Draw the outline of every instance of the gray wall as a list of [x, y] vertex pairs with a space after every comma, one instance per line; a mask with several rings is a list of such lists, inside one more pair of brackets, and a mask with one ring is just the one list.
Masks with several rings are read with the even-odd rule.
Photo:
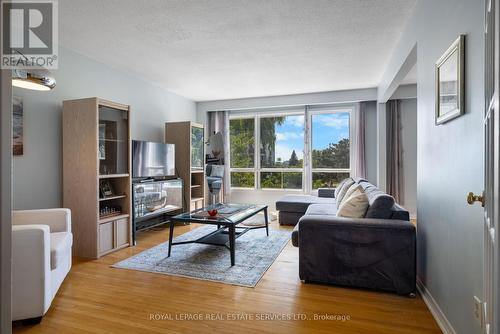
[[404, 196], [401, 204], [409, 211], [411, 215], [415, 216], [417, 211], [417, 99], [403, 99], [401, 102], [401, 133], [404, 187]]
[[[356, 103], [362, 101], [369, 101], [365, 109], [365, 123], [366, 167], [367, 179], [373, 183], [376, 183], [377, 177], [377, 106], [374, 100], [376, 97], [376, 89], [361, 89], [357, 90], [336, 91], [317, 93], [253, 98], [199, 102], [197, 104], [198, 118], [198, 122], [203, 124], [206, 119], [206, 114], [208, 111], [221, 110], [242, 110], [260, 108], [312, 105], [331, 104]], [[241, 203], [260, 203], [267, 204], [272, 212], [275, 210], [275, 202], [285, 194], [300, 194], [304, 191], [275, 190], [266, 190], [260, 189], [254, 190], [236, 189], [231, 191], [230, 198], [232, 202]]]
[[377, 105], [375, 101], [369, 101], [364, 109], [365, 115], [365, 148], [366, 170], [366, 179], [375, 185], [377, 182]]
[[131, 134], [133, 139], [164, 141], [164, 122], [176, 120], [196, 120], [196, 106], [195, 102], [167, 91], [124, 72], [116, 70], [67, 49], [61, 48], [59, 56], [59, 69], [53, 72], [57, 81], [57, 87], [49, 92], [39, 92], [20, 89], [14, 89], [14, 95], [23, 97], [24, 109], [24, 156], [14, 157], [14, 209], [24, 209], [58, 207], [62, 204], [62, 104], [63, 100], [97, 96], [109, 100], [131, 105]]
[[400, 106], [402, 114], [401, 119], [402, 126], [401, 133], [403, 157], [404, 196], [403, 200], [400, 204], [408, 210], [413, 218], [416, 217], [417, 209], [417, 98], [417, 84], [401, 84], [396, 90], [391, 97], [391, 99], [398, 99], [402, 101]]
[[[422, 0], [417, 3], [414, 13], [401, 37], [381, 82], [390, 83], [413, 48], [417, 44], [417, 76], [418, 142], [417, 146], [418, 162], [417, 189], [418, 239], [418, 276], [457, 333], [481, 333], [480, 328], [473, 314], [473, 295], [482, 296], [482, 255], [483, 211], [480, 206], [467, 206], [466, 196], [469, 191], [481, 192], [483, 188], [483, 137], [482, 124], [484, 89], [483, 81], [484, 37], [484, 2], [476, 0]], [[466, 114], [441, 126], [436, 126], [434, 117], [435, 103], [434, 63], [460, 34], [466, 34], [465, 77]], [[385, 93], [379, 90], [379, 96]]]
[[314, 93], [261, 97], [225, 100], [207, 101], [197, 103], [198, 122], [203, 123], [208, 111], [227, 110], [233, 110], [259, 108], [263, 108], [291, 106], [312, 105], [343, 103], [347, 103], [376, 100], [377, 96], [377, 88], [362, 89]]

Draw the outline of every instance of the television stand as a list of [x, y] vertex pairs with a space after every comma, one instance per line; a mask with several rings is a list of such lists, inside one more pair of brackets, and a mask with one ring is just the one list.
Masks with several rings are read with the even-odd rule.
[[170, 217], [183, 211], [183, 180], [178, 179], [158, 180], [151, 179], [145, 180], [134, 180], [133, 185], [133, 244], [136, 245], [136, 232], [164, 224], [170, 222]]

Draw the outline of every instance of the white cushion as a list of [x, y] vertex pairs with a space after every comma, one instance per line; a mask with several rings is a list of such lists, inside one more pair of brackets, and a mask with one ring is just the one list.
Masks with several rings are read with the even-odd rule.
[[71, 266], [71, 248], [72, 244], [71, 223], [71, 211], [67, 209], [41, 209], [43, 210], [13, 211], [12, 232], [12, 320], [22, 320], [43, 316], [47, 311], [62, 282], [70, 270]]
[[348, 187], [340, 201], [337, 201], [337, 207], [341, 207], [339, 206], [346, 200], [357, 190], [359, 190], [363, 192], [363, 190], [362, 186], [356, 183], [353, 183]]
[[343, 200], [337, 212], [337, 216], [341, 217], [356, 218], [362, 218], [364, 217], [369, 206], [368, 196], [361, 190], [357, 187], [350, 195], [350, 196]]
[[63, 260], [71, 253], [72, 239], [72, 234], [68, 232], [58, 232], [54, 233], [50, 233], [50, 258], [51, 270], [56, 269]]

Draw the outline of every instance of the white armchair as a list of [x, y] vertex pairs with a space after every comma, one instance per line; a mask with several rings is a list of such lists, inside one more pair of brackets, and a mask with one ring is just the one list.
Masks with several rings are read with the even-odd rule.
[[24, 320], [28, 319], [34, 322], [39, 322], [42, 316], [46, 313], [62, 282], [71, 268], [71, 249], [73, 238], [71, 231], [71, 211], [67, 209], [45, 209], [39, 210], [13, 211], [12, 228], [12, 320]]

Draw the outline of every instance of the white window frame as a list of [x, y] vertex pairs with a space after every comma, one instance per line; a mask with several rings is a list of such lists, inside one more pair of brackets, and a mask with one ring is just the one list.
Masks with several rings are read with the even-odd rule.
[[[307, 120], [308, 134], [309, 137], [307, 141], [310, 167], [306, 172], [308, 180], [308, 193], [317, 193], [317, 189], [313, 189], [313, 172], [336, 173], [348, 173], [351, 177], [354, 158], [353, 151], [354, 135], [354, 129], [355, 121], [354, 117], [358, 106], [353, 104], [354, 105], [348, 105], [328, 107], [312, 107], [307, 110], [307, 114], [308, 122]], [[340, 113], [341, 112], [349, 112], [349, 153], [350, 157], [349, 162], [349, 168], [314, 168], [312, 165], [312, 154], [313, 150], [312, 145], [313, 138], [312, 131], [313, 130], [312, 119], [314, 115], [319, 115]]]
[[[304, 187], [305, 163], [303, 163], [303, 168], [285, 168], [261, 167], [260, 150], [260, 120], [263, 118], [277, 117], [296, 116], [303, 116], [305, 121], [305, 111], [295, 111], [267, 112], [261, 112], [256, 115], [256, 124], [258, 128], [256, 133], [258, 134], [258, 147], [256, 151], [258, 162], [257, 178], [256, 179], [257, 185], [257, 189], [267, 191], [272, 191], [303, 192]], [[261, 172], [298, 172], [302, 173], [302, 189], [278, 188], [261, 188]], [[302, 148], [303, 158], [305, 155], [305, 144]], [[304, 129], [304, 136], [305, 134], [305, 127]]]
[[[254, 119], [254, 168], [236, 168], [230, 167], [230, 178], [232, 172], [250, 172], [254, 173], [254, 187], [235, 187], [231, 186], [231, 190], [257, 190], [275, 192], [317, 193], [317, 189], [312, 189], [312, 172], [340, 173], [342, 172], [352, 174], [353, 160], [354, 127], [355, 121], [354, 117], [358, 108], [358, 104], [346, 104], [348, 105], [326, 106], [314, 106], [292, 107], [275, 111], [271, 110], [262, 111], [260, 110], [237, 111], [229, 115], [229, 121], [236, 119]], [[287, 116], [293, 116], [296, 115], [304, 115], [304, 138], [303, 155], [304, 163], [302, 168], [261, 168], [260, 153], [260, 118]], [[312, 168], [312, 119], [313, 115], [324, 114], [333, 114], [340, 112], [349, 112], [350, 165], [349, 168], [342, 169], [330, 168]], [[302, 189], [270, 188], [261, 188], [260, 184], [261, 178], [261, 172], [302, 172]], [[229, 141], [228, 146], [229, 152], [231, 152], [231, 146]], [[306, 158], [310, 167], [306, 169]]]
[[[229, 178], [229, 184], [232, 190], [255, 190], [257, 185], [257, 176], [256, 174], [258, 161], [256, 159], [256, 151], [258, 146], [257, 131], [255, 121], [255, 115], [248, 115], [244, 114], [240, 115], [229, 115], [229, 125], [231, 120], [236, 119], [254, 119], [254, 168], [246, 168], [234, 167], [228, 166], [230, 167]], [[232, 172], [254, 172], [254, 187], [235, 187], [231, 186], [231, 177]], [[229, 140], [228, 147], [230, 155], [231, 153], [231, 141]], [[229, 139], [231, 134], [229, 132]], [[230, 128], [227, 130], [230, 131]]]

